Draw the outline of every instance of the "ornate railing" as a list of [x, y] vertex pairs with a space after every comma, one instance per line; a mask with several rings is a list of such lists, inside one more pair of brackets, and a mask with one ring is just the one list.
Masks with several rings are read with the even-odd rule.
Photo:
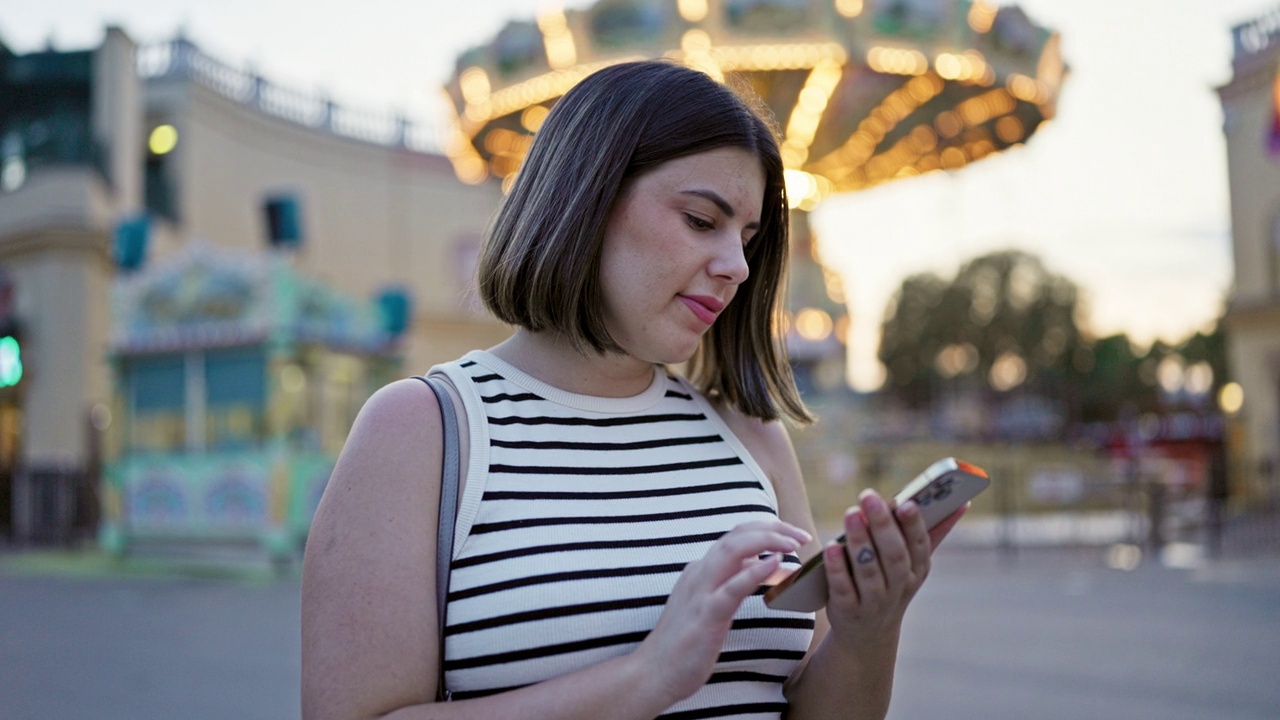
[[366, 142], [399, 147], [421, 152], [440, 153], [442, 147], [436, 127], [431, 123], [413, 122], [404, 117], [370, 112], [341, 106], [327, 98], [277, 85], [251, 71], [235, 68], [201, 52], [197, 46], [184, 38], [140, 47], [137, 56], [137, 71], [144, 80], [175, 78], [189, 79], [225, 97], [269, 115], [307, 127]]

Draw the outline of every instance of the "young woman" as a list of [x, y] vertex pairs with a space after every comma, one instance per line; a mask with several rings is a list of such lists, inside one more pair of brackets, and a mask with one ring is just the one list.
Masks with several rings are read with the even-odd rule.
[[[302, 617], [302, 701], [306, 718], [883, 718], [887, 711], [903, 612], [928, 573], [931, 551], [960, 513], [929, 535], [914, 504], [894, 508], [870, 491], [844, 517], [849, 546], [819, 548], [795, 455], [780, 418], [808, 421], [776, 333], [787, 254], [787, 207], [778, 145], [767, 124], [740, 96], [700, 73], [665, 61], [615, 65], [585, 79], [555, 104], [488, 236], [479, 269], [480, 291], [492, 313], [517, 328], [508, 341], [431, 370], [448, 381], [462, 428], [463, 471], [445, 627], [438, 627], [434, 570], [442, 451], [440, 404], [424, 384], [411, 378], [380, 389], [360, 412], [314, 520], [304, 565]], [[776, 570], [823, 551], [830, 592], [825, 617], [766, 609], [760, 587]], [[445, 681], [454, 701], [435, 703], [443, 631]], [[688, 380], [668, 368], [687, 366]]]

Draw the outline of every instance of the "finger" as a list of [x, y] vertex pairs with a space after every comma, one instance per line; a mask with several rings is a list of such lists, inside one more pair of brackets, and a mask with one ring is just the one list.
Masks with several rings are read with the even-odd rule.
[[967, 511], [970, 507], [970, 503], [965, 503], [964, 505], [938, 523], [929, 533], [931, 544], [931, 550], [937, 548], [942, 541], [946, 537]]
[[802, 545], [804, 541], [782, 532], [765, 529], [734, 531], [724, 536], [716, 543], [708, 554], [716, 553], [727, 559], [743, 559], [756, 556], [768, 552], [796, 552]]
[[922, 578], [926, 576], [929, 570], [932, 547], [931, 541], [921, 513], [918, 506], [914, 501], [908, 500], [895, 510], [894, 514], [904, 535], [912, 569], [917, 576]]
[[845, 514], [846, 543], [844, 551], [848, 565], [852, 572], [852, 577], [860, 604], [864, 606], [874, 603], [885, 594], [886, 588], [878, 552], [870, 533], [864, 511], [859, 508]]
[[[877, 554], [886, 587], [901, 583], [907, 580], [912, 571], [911, 559], [902, 530], [892, 514], [886, 501], [873, 491], [869, 490], [862, 492], [859, 501]], [[851, 559], [857, 560], [857, 556], [850, 554]], [[855, 579], [858, 570], [855, 566]]]
[[830, 544], [823, 548], [823, 564], [828, 586], [828, 605], [858, 605], [860, 600], [845, 550], [845, 544], [836, 542]]
[[721, 538], [698, 564], [706, 568], [698, 574], [705, 576], [706, 583], [711, 587], [720, 586], [743, 568], [744, 563], [767, 553], [794, 553], [803, 545], [801, 540], [771, 524], [769, 529], [748, 529], [745, 525], [735, 529]]
[[762, 558], [750, 560], [744, 564], [740, 570], [721, 585], [721, 589], [731, 598], [736, 598], [735, 607], [737, 603], [760, 588], [761, 584], [777, 569], [782, 559], [779, 555], [770, 555]]
[[792, 538], [801, 545], [808, 543], [812, 540], [812, 536], [803, 529], [780, 520], [765, 520], [746, 523], [737, 526], [721, 537], [718, 542], [726, 543], [736, 547], [740, 547], [744, 537], [750, 537], [754, 533], [772, 533]]

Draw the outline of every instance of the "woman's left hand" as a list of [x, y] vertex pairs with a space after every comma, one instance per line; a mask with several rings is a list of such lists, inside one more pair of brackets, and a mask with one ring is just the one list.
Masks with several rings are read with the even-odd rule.
[[932, 549], [942, 540], [963, 514], [967, 505], [949, 516], [931, 532], [927, 530], [918, 506], [911, 500], [894, 509], [874, 491], [867, 490], [860, 495], [858, 504], [847, 510], [844, 519], [846, 543], [826, 546], [824, 564], [829, 588], [827, 614], [834, 640], [851, 644], [896, 642], [906, 608], [929, 574]]

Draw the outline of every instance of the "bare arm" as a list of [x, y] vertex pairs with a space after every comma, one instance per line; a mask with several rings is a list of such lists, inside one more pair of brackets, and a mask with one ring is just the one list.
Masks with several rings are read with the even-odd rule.
[[795, 552], [805, 535], [779, 522], [747, 524], [727, 534], [682, 574], [656, 627], [634, 652], [537, 685], [488, 697], [441, 704], [434, 704], [439, 657], [434, 572], [441, 450], [440, 416], [435, 397], [422, 383], [406, 379], [376, 392], [358, 416], [316, 514], [305, 555], [302, 594], [302, 710], [307, 720], [373, 718], [651, 718], [698, 689], [709, 675], [738, 606], [777, 565], [777, 560], [755, 561], [761, 553]]
[[[958, 512], [929, 535], [917, 510], [907, 507], [891, 509], [875, 493], [865, 493], [845, 515], [845, 533], [850, 539], [848, 550], [839, 546], [820, 547], [815, 539], [801, 550], [806, 557], [824, 551], [831, 597], [827, 608], [817, 614], [815, 633], [808, 656], [786, 685], [790, 720], [841, 718], [847, 720], [883, 720], [889, 708], [903, 613], [928, 573], [930, 554], [962, 514]], [[721, 411], [722, 415], [749, 447], [774, 484], [782, 520], [812, 530], [814, 524], [795, 451], [784, 428], [778, 423], [762, 423]], [[857, 563], [856, 556], [864, 546], [875, 553], [870, 562]]]

